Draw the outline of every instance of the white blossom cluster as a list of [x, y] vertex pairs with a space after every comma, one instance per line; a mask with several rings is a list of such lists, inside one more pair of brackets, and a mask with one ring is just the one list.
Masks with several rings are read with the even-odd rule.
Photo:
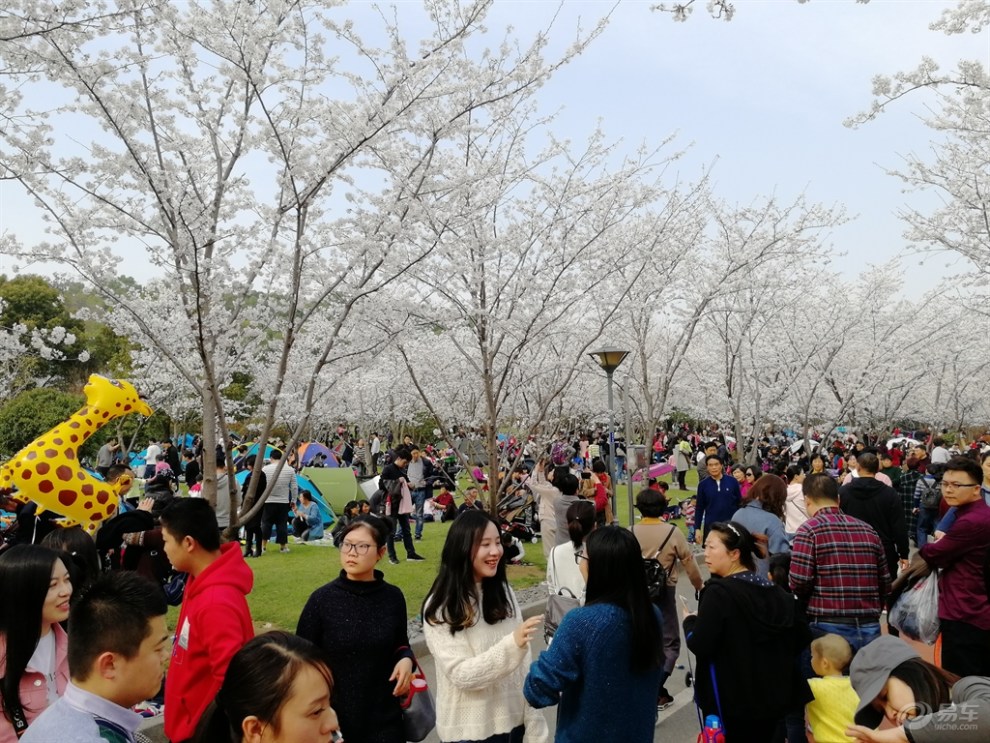
[[[12, 29], [0, 51], [9, 74], [0, 93], [0, 171], [32, 194], [45, 215], [48, 238], [26, 247], [5, 236], [2, 249], [21, 260], [59, 263], [111, 308], [101, 319], [133, 342], [134, 380], [155, 406], [176, 417], [201, 413], [207, 453], [237, 425], [262, 437], [282, 425], [298, 440], [347, 421], [369, 426], [424, 419], [483, 428], [491, 452], [499, 429], [550, 437], [560, 427], [606, 419], [606, 379], [588, 355], [604, 344], [631, 351], [614, 379], [619, 418], [647, 431], [674, 411], [723, 420], [741, 439], [775, 421], [826, 430], [848, 423], [881, 427], [903, 418], [961, 427], [990, 420], [987, 400], [975, 382], [985, 330], [967, 316], [976, 290], [961, 282], [958, 299], [944, 290], [927, 297], [899, 299], [900, 267], [863, 265], [859, 281], [842, 280], [832, 263], [843, 247], [830, 245], [830, 231], [847, 219], [840, 207], [756, 197], [745, 206], [723, 203], [704, 172], [691, 183], [674, 174], [679, 154], [672, 139], [631, 148], [597, 130], [583, 143], [559, 140], [536, 98], [543, 83], [598, 36], [608, 19], [575, 30], [573, 43], [556, 56], [548, 51], [551, 28], [527, 38], [486, 28], [487, 3], [425, 3], [430, 35], [412, 40], [387, 13], [372, 30], [344, 20], [336, 2], [283, 3], [117, 0], [96, 6], [16, 0], [0, 16]], [[944, 214], [907, 216], [912, 241], [958, 252], [985, 269], [990, 251], [978, 209], [960, 219], [959, 205], [973, 199], [960, 178], [939, 183], [951, 196]], [[959, 71], [983, 93], [953, 102], [939, 121], [954, 132], [943, 162], [985, 178], [987, 137], [965, 135], [967, 116], [986, 102], [986, 71], [970, 66]], [[145, 256], [160, 278], [137, 286], [117, 274], [115, 256], [122, 250]], [[43, 338], [14, 333], [33, 352], [52, 358], [72, 335], [56, 328]], [[936, 183], [940, 165], [913, 163], [904, 177], [913, 183]], [[877, 82], [877, 97], [893, 100], [914, 78]], [[708, 12], [729, 20], [735, 7], [712, 0]], [[686, 19], [691, 1], [670, 6], [675, 18]]]

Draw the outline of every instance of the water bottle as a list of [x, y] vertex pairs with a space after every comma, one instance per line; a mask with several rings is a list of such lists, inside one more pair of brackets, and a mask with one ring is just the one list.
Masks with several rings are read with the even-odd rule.
[[704, 727], [698, 738], [698, 743], [725, 743], [725, 734], [718, 715], [709, 715], [705, 718]]

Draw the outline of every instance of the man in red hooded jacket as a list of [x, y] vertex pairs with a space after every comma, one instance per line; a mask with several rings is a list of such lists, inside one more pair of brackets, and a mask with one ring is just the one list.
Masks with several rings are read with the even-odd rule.
[[165, 552], [174, 568], [189, 575], [177, 624], [172, 655], [165, 686], [165, 733], [173, 743], [180, 743], [191, 738], [204, 711], [219, 690], [231, 658], [255, 634], [246, 598], [253, 585], [253, 573], [247, 565], [237, 543], [220, 544], [216, 515], [208, 502], [197, 498], [180, 498], [162, 513], [161, 521]]

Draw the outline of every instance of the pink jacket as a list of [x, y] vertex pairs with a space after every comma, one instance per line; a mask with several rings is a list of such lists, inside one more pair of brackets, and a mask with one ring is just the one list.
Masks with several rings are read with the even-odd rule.
[[[28, 725], [47, 708], [47, 690], [44, 673], [33, 670], [29, 665], [20, 681], [19, 695]], [[67, 657], [67, 635], [60, 625], [54, 624], [51, 629], [55, 633], [56, 655], [56, 687], [59, 697], [63, 694], [69, 679], [69, 673]], [[0, 711], [0, 743], [17, 743], [17, 737], [12, 724]], [[0, 669], [6, 669], [6, 636], [0, 633]]]

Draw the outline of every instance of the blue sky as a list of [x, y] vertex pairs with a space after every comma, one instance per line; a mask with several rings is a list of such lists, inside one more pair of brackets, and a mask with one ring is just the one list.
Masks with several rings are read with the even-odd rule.
[[847, 254], [838, 264], [848, 275], [860, 272], [862, 261], [880, 263], [901, 256], [906, 274], [905, 288], [912, 294], [932, 287], [940, 278], [963, 268], [952, 256], [922, 258], [908, 254], [896, 210], [903, 205], [933, 203], [931, 196], [903, 192], [903, 182], [884, 171], [899, 166], [905, 153], [926, 153], [934, 134], [919, 120], [931, 98], [922, 94], [902, 100], [879, 119], [856, 130], [843, 127], [843, 119], [869, 108], [873, 75], [914, 68], [924, 54], [949, 68], [962, 58], [978, 59], [990, 67], [990, 28], [979, 35], [945, 36], [927, 28], [951, 2], [899, 0], [861, 4], [846, 0], [736, 2], [737, 12], [731, 23], [708, 18], [701, 1], [689, 22], [675, 24], [667, 14], [651, 12], [645, 2], [620, 5], [605, 36], [583, 57], [553, 80], [545, 93], [567, 106], [571, 123], [601, 117], [607, 130], [634, 140], [678, 131], [681, 144], [694, 143], [681, 171], [690, 177], [717, 157], [714, 173], [717, 193], [741, 204], [772, 191], [785, 198], [806, 191], [810, 198], [827, 203], [841, 202], [856, 219], [833, 234], [836, 251]]
[[[712, 162], [717, 193], [731, 202], [746, 203], [772, 192], [787, 200], [804, 190], [812, 200], [844, 204], [855, 220], [832, 235], [842, 270], [851, 275], [863, 270], [863, 262], [881, 263], [901, 255], [908, 275], [904, 286], [910, 295], [932, 287], [942, 277], [963, 269], [948, 256], [921, 259], [906, 254], [902, 223], [894, 216], [898, 206], [932, 204], [931, 197], [903, 192], [903, 184], [883, 170], [900, 166], [902, 154], [926, 151], [934, 134], [918, 121], [929, 98], [920, 95], [903, 100], [880, 119], [857, 130], [843, 127], [843, 119], [869, 107], [872, 75], [913, 68], [924, 54], [951, 68], [961, 58], [978, 59], [990, 67], [990, 30], [950, 38], [926, 28], [950, 3], [933, 0], [874, 0], [866, 5], [847, 0], [813, 0], [802, 5], [795, 0], [739, 1], [733, 22], [710, 20], [701, 1], [688, 23], [675, 23], [667, 14], [650, 11], [650, 3], [632, 2], [617, 6], [608, 29], [583, 56], [561, 71], [539, 94], [545, 110], [564, 109], [554, 126], [557, 136], [583, 140], [600, 119], [610, 139], [622, 139], [630, 150], [643, 141], [657, 143], [672, 132], [679, 132], [675, 147], [692, 147], [677, 167], [684, 179], [693, 180]], [[493, 30], [512, 23], [526, 37], [558, 11], [558, 3], [498, 0], [487, 24]], [[27, 202], [10, 182], [0, 182], [0, 228], [26, 236], [37, 232]], [[590, 19], [608, 10], [610, 3], [567, 1], [554, 28], [554, 44], [567, 44], [579, 17]], [[375, 12], [369, 3], [356, 3], [345, 12], [353, 16], [359, 28]], [[143, 278], [142, 262], [127, 260], [127, 271]], [[0, 256], [0, 271], [11, 271], [12, 260]], [[410, 28], [411, 36], [421, 36], [422, 29]]]

